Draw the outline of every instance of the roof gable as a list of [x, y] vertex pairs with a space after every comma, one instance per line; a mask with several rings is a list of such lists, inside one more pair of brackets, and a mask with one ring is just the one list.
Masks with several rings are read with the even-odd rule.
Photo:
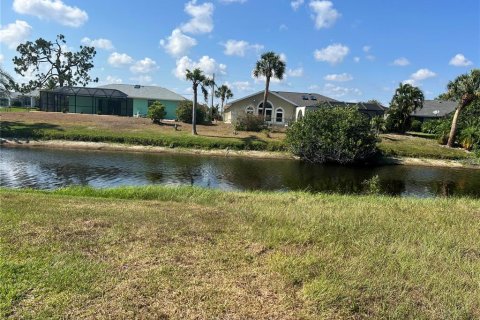
[[[320, 103], [329, 101], [336, 102], [337, 100], [315, 93], [288, 92], [282, 91], [269, 91], [269, 93], [285, 101], [295, 107], [304, 106], [315, 106]], [[263, 93], [263, 90], [255, 93], [233, 101], [227, 104], [227, 109], [231, 105], [238, 102], [255, 96]], [[304, 99], [305, 96], [309, 99]]]

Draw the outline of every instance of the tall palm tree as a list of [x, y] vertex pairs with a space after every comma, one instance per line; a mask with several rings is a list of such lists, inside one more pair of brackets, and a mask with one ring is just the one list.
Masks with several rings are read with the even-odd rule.
[[480, 98], [480, 69], [474, 69], [469, 73], [458, 76], [455, 80], [449, 82], [447, 86], [448, 92], [442, 96], [442, 98], [459, 102], [452, 121], [449, 137], [447, 144], [448, 147], [452, 147], [456, 135], [458, 118], [463, 109]]
[[192, 119], [192, 134], [197, 136], [196, 125], [196, 120], [197, 98], [197, 94], [199, 85], [206, 101], [208, 97], [208, 92], [206, 88], [212, 86], [213, 80], [204, 75], [202, 70], [196, 68], [192, 71], [188, 69], [186, 71], [186, 79], [192, 82], [193, 96]]
[[389, 116], [387, 120], [388, 126], [391, 129], [404, 133], [407, 129], [410, 117], [413, 112], [423, 107], [424, 95], [422, 91], [417, 87], [407, 84], [403, 84], [401, 83], [395, 92], [390, 104], [390, 108], [388, 112]]
[[222, 85], [215, 91], [215, 95], [216, 97], [221, 99], [221, 107], [220, 112], [223, 118], [223, 113], [225, 101], [226, 101], [234, 96], [230, 88], [226, 85]]
[[286, 65], [284, 61], [278, 55], [273, 52], [267, 52], [261, 55], [261, 59], [256, 62], [255, 70], [254, 68], [253, 73], [254, 77], [258, 78], [264, 76], [266, 79], [265, 89], [263, 102], [264, 120], [266, 116], [266, 109], [269, 91], [270, 79], [273, 77], [282, 80], [285, 72]]
[[0, 98], [9, 98], [10, 96], [10, 89], [12, 89], [15, 87], [15, 83], [13, 78], [2, 68], [0, 66]]

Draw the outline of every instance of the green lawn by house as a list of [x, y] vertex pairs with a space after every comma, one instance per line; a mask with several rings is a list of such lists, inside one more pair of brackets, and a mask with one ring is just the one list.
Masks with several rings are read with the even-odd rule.
[[362, 319], [475, 319], [480, 317], [480, 201], [471, 199], [415, 199], [374, 196], [313, 195], [305, 193], [266, 193], [258, 192], [232, 193], [193, 188], [144, 187], [100, 190], [77, 188], [47, 192], [0, 190], [0, 318], [125, 318], [196, 319], [228, 318], [237, 319]]
[[473, 154], [469, 153], [462, 149], [456, 148], [447, 148], [441, 145], [434, 139], [416, 136], [408, 135], [382, 134], [380, 144], [379, 142], [378, 147], [383, 154], [393, 156], [399, 156], [421, 158], [443, 159], [458, 160], [473, 159]]

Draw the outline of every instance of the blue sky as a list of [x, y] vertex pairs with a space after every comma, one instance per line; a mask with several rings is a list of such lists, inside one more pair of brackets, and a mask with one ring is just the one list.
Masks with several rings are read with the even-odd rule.
[[82, 44], [93, 44], [97, 49], [92, 75], [98, 77], [101, 84], [112, 83], [151, 84], [165, 87], [191, 98], [190, 86], [183, 78], [185, 68], [201, 67], [208, 73], [216, 72], [217, 83], [229, 83], [236, 99], [264, 88], [263, 81], [252, 78], [251, 72], [260, 53], [271, 50], [281, 54], [287, 64], [287, 73], [284, 81], [272, 83], [272, 90], [315, 92], [346, 101], [365, 101], [373, 98], [388, 104], [397, 85], [404, 80], [420, 87], [428, 98], [433, 98], [444, 91], [449, 80], [478, 66], [480, 62], [480, 2], [476, 0], [463, 0], [459, 2], [431, 0], [359, 0], [324, 1], [320, 0], [229, 0], [194, 1], [164, 0], [160, 1], [22, 0], [1, 0], [0, 61], [4, 69], [14, 75], [12, 59], [16, 54], [15, 48], [18, 43], [42, 37], [52, 41], [58, 33], [64, 34], [69, 47], [75, 50]]

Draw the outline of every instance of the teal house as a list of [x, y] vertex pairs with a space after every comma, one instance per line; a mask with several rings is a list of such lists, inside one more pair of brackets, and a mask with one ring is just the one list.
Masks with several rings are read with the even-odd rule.
[[63, 112], [89, 114], [96, 114], [145, 117], [147, 113], [149, 105], [156, 101], [160, 102], [165, 106], [166, 114], [165, 120], [176, 120], [176, 110], [179, 103], [187, 99], [174, 92], [159, 86], [149, 86], [122, 84], [111, 84], [93, 88], [85, 87], [63, 87], [50, 90], [44, 90], [40, 91], [40, 109], [44, 111]]

